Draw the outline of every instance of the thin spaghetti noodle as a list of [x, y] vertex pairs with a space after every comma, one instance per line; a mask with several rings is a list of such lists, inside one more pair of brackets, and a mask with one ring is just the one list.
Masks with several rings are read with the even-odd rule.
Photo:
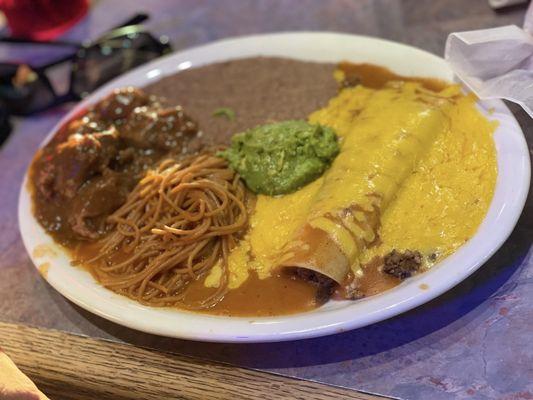
[[[100, 242], [99, 253], [94, 259], [78, 261], [90, 265], [100, 282], [106, 287], [150, 306], [164, 306], [175, 305], [195, 309], [209, 308], [221, 300], [227, 290], [228, 277], [227, 264], [228, 254], [247, 225], [246, 190], [240, 179], [227, 165], [223, 159], [208, 154], [188, 158], [181, 161], [167, 159], [160, 163], [157, 169], [149, 171], [130, 194], [125, 204], [107, 219], [116, 228]], [[217, 291], [194, 304], [183, 304], [184, 292], [188, 284], [208, 271], [219, 262], [223, 272]]]

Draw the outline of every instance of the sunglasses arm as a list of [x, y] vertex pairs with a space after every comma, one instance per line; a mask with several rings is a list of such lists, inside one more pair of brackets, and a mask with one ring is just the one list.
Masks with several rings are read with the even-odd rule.
[[[65, 46], [78, 48], [83, 47], [81, 43], [65, 40], [43, 41], [34, 40], [30, 39], [13, 37], [0, 37], [0, 43], [24, 44], [33, 45], [41, 45], [58, 46], [65, 47]], [[137, 25], [149, 19], [149, 15], [145, 13], [138, 13], [132, 17], [115, 27], [110, 29], [111, 31], [132, 25]]]
[[29, 39], [12, 37], [0, 37], [0, 43], [22, 44], [33, 45], [59, 46], [62, 47], [73, 47], [77, 48], [82, 47], [80, 43], [69, 41], [63, 40], [45, 41], [41, 41]]

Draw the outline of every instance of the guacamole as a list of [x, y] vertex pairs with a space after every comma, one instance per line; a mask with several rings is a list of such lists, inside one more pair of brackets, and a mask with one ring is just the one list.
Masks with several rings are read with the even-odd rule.
[[251, 190], [256, 193], [271, 195], [278, 195], [293, 192], [321, 176], [339, 152], [339, 146], [336, 135], [331, 128], [319, 125], [313, 125], [301, 120], [293, 120], [259, 126], [233, 136], [231, 146], [218, 154], [229, 161], [231, 167], [238, 172]]

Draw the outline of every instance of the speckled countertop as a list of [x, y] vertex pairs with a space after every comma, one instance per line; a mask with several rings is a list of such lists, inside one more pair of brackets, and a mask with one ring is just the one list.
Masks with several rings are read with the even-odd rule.
[[[14, 133], [0, 151], [0, 320], [51, 328], [158, 348], [358, 389], [404, 399], [533, 399], [533, 200], [531, 194], [516, 228], [504, 246], [476, 273], [455, 288], [429, 303], [403, 315], [368, 327], [324, 338], [275, 344], [232, 345], [199, 343], [158, 337], [127, 329], [90, 314], [74, 305], [53, 290], [36, 272], [23, 248], [18, 231], [16, 213], [18, 192], [24, 171], [39, 143], [68, 108], [63, 108], [17, 122]], [[525, 7], [516, 7], [501, 13], [492, 12], [485, 0], [289, 0], [281, 1], [249, 0], [175, 1], [158, 0], [129, 2], [101, 0], [96, 3], [90, 16], [68, 33], [69, 38], [92, 38], [140, 9], [151, 13], [150, 30], [170, 35], [175, 50], [228, 36], [287, 30], [331, 30], [371, 35], [408, 43], [441, 55], [448, 32], [511, 24], [522, 25]], [[0, 60], [45, 60], [51, 53], [0, 45]], [[512, 107], [524, 130], [531, 150], [533, 146], [533, 123], [522, 110]]]

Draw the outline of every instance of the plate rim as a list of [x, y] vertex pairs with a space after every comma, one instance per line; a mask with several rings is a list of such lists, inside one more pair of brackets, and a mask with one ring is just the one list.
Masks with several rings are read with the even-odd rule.
[[[391, 317], [417, 307], [435, 298], [464, 280], [483, 265], [503, 244], [513, 230], [525, 205], [530, 183], [530, 166], [529, 153], [523, 132], [513, 115], [501, 100], [481, 102], [495, 110], [494, 115], [498, 115], [512, 129], [517, 148], [521, 149], [521, 166], [522, 178], [516, 196], [511, 215], [505, 222], [505, 229], [499, 233], [498, 238], [491, 248], [484, 251], [475, 261], [470, 263], [467, 270], [450, 278], [445, 285], [431, 286], [431, 290], [421, 291], [396, 303], [351, 320], [334, 318], [355, 305], [375, 300], [395, 290], [367, 298], [337, 310], [318, 309], [310, 312], [278, 317], [230, 317], [206, 315], [179, 310], [156, 309], [142, 306], [133, 301], [103, 289], [98, 283], [94, 282], [95, 290], [99, 289], [109, 293], [109, 304], [126, 302], [130, 305], [124, 308], [125, 314], [110, 311], [105, 305], [96, 306], [69, 290], [49, 275], [44, 278], [60, 293], [74, 303], [90, 312], [124, 326], [149, 333], [185, 339], [215, 342], [274, 342], [309, 338], [328, 335], [365, 326]], [[292, 39], [301, 38], [332, 40], [352, 40], [395, 47], [400, 51], [414, 52], [441, 64], [445, 61], [442, 58], [420, 49], [404, 44], [372, 37], [332, 32], [304, 32], [281, 32], [228, 38], [189, 48], [176, 52], [141, 66], [114, 79], [97, 90], [70, 110], [53, 128], [41, 143], [39, 148], [48, 142], [59, 127], [85, 107], [117, 85], [119, 81], [145, 74], [172, 60], [199, 52], [203, 52], [244, 41]], [[35, 257], [32, 235], [42, 229], [31, 212], [28, 216], [27, 170], [19, 194], [18, 214], [19, 227], [25, 248], [36, 268], [44, 262], [40, 257]], [[178, 317], [173, 319], [175, 323], [180, 320], [200, 320], [199, 327], [175, 329], [174, 325], [164, 325], [141, 322], [129, 313], [147, 309], [151, 315], [165, 318], [167, 313]], [[319, 319], [325, 312], [333, 318], [325, 318], [323, 323], [318, 322], [312, 327], [299, 330], [298, 323], [312, 315]], [[226, 328], [223, 334], [206, 328], [221, 323], [234, 325], [236, 329], [248, 328], [247, 332], [233, 333]], [[438, 265], [450, 264], [463, 249], [477, 237], [480, 227], [474, 236], [456, 252]], [[413, 278], [409, 282], [421, 281], [432, 270]], [[237, 57], [218, 57], [218, 61], [234, 58], [252, 57], [252, 53]], [[149, 83], [160, 75], [156, 75], [152, 78], [144, 78], [144, 85]], [[174, 71], [168, 71], [162, 76], [174, 73], [180, 70], [179, 63]], [[213, 60], [205, 63], [195, 62], [195, 66], [217, 61]], [[28, 224], [32, 219], [37, 227]], [[57, 257], [52, 257], [49, 262], [57, 261]], [[500, 172], [496, 188], [499, 188]], [[275, 331], [281, 325], [282, 331]], [[481, 225], [485, 225], [486, 216]], [[500, 155], [498, 151], [498, 163]]]

